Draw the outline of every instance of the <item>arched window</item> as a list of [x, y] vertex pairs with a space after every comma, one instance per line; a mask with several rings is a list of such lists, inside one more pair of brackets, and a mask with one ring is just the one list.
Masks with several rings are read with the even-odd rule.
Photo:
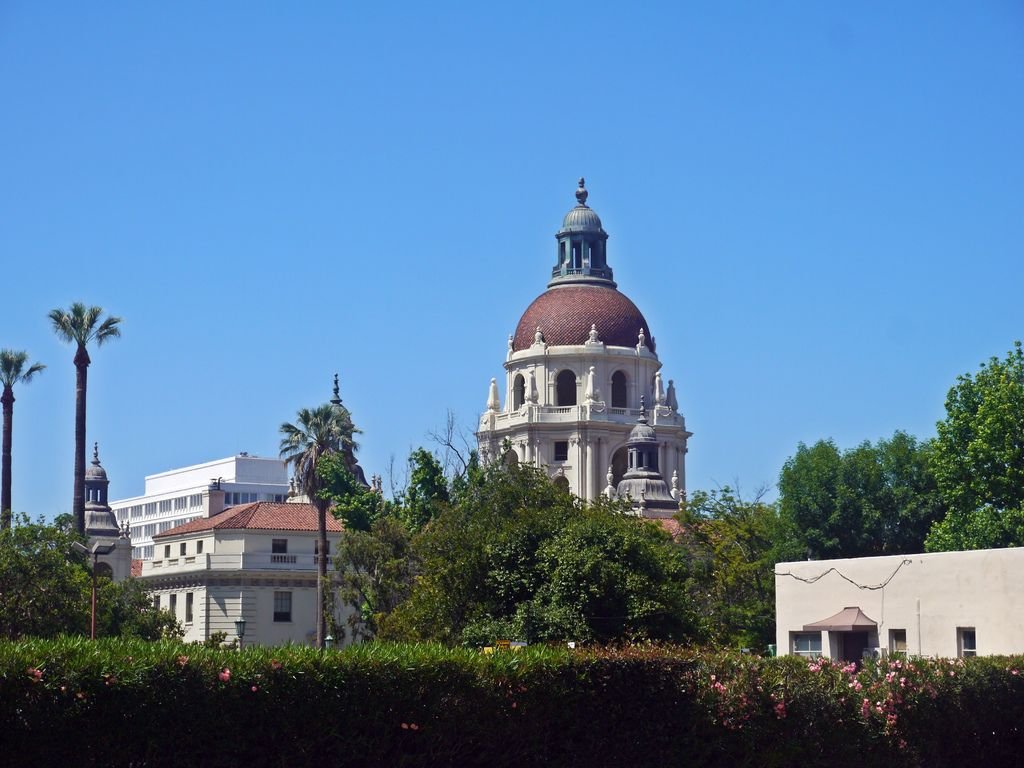
[[569, 481], [567, 477], [563, 476], [558, 476], [553, 481], [555, 486], [561, 491], [568, 493], [570, 489], [569, 485]]
[[626, 472], [628, 467], [628, 451], [626, 446], [621, 446], [613, 455], [612, 464], [613, 482], [613, 486], [617, 487], [623, 476]]
[[626, 375], [621, 371], [617, 371], [612, 375], [611, 384], [611, 406], [617, 408], [627, 408], [627, 386]]
[[503, 454], [502, 459], [503, 463], [507, 466], [516, 466], [519, 462], [518, 456], [513, 448], [511, 448]]
[[516, 411], [522, 407], [525, 401], [525, 379], [521, 374], [517, 374], [514, 379], [513, 384], [513, 410]]
[[577, 404], [577, 390], [576, 377], [574, 372], [570, 370], [563, 370], [558, 375], [556, 379], [556, 406], [573, 406]]

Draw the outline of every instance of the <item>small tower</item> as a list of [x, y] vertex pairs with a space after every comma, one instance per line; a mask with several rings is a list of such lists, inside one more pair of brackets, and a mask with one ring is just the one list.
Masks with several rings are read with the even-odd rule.
[[95, 566], [100, 574], [106, 574], [116, 581], [120, 581], [129, 577], [131, 572], [131, 542], [127, 531], [120, 528], [108, 502], [108, 491], [109, 481], [106, 472], [100, 463], [98, 453], [98, 443], [94, 443], [93, 459], [85, 474], [85, 533], [88, 538], [88, 547], [91, 552], [96, 545], [103, 547], [112, 546], [112, 550], [108, 554], [98, 555]]
[[616, 497], [623, 499], [631, 499], [634, 510], [639, 516], [653, 518], [671, 518], [679, 509], [679, 502], [673, 496], [658, 467], [658, 454], [659, 446], [655, 430], [647, 422], [644, 398], [641, 397], [640, 416], [627, 441], [628, 461], [628, 468], [616, 490]]
[[580, 177], [575, 195], [578, 204], [565, 216], [562, 227], [556, 235], [558, 243], [558, 263], [553, 269], [549, 286], [577, 283], [599, 284], [615, 288], [612, 269], [606, 263], [606, 244], [609, 235], [603, 230], [600, 218], [586, 203], [589, 194], [585, 187], [585, 179]]

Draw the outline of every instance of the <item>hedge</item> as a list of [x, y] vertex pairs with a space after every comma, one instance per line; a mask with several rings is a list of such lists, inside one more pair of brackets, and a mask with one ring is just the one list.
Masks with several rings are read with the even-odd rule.
[[367, 644], [339, 652], [287, 647], [227, 651], [180, 643], [69, 639], [0, 643], [0, 760], [9, 765], [136, 766], [551, 766], [917, 766], [1012, 765], [1024, 749], [1020, 727], [1024, 720], [1024, 657], [959, 660], [893, 659], [856, 668], [792, 657], [776, 659], [666, 647], [570, 650], [543, 648], [493, 654], [434, 646]]

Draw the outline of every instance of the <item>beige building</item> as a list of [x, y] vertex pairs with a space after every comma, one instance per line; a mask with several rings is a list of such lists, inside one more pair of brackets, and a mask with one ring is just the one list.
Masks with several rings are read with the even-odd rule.
[[[226, 632], [228, 641], [236, 638], [236, 620], [245, 619], [245, 644], [272, 645], [313, 642], [316, 633], [317, 523], [315, 507], [307, 503], [256, 502], [214, 511], [223, 505], [223, 491], [212, 488], [203, 493], [208, 498], [213, 496], [211, 515], [154, 535], [154, 557], [143, 562], [140, 576], [159, 608], [172, 612], [185, 628], [185, 641], [204, 641], [217, 631]], [[328, 514], [328, 557], [336, 551], [341, 531], [339, 522]], [[344, 617], [339, 610], [336, 623], [343, 626]], [[328, 561], [329, 575], [333, 570], [333, 561]]]
[[901, 651], [913, 655], [952, 657], [1024, 653], [1024, 548], [1001, 549], [781, 563], [776, 566], [777, 653], [850, 660]]

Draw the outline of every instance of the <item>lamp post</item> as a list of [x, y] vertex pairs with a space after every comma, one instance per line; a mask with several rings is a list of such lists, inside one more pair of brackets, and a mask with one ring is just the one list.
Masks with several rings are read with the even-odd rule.
[[328, 634], [324, 639], [325, 649], [329, 650], [333, 647], [334, 639], [333, 635]]
[[72, 550], [79, 554], [87, 555], [92, 554], [91, 618], [90, 640], [96, 640], [97, 577], [98, 556], [112, 553], [116, 547], [116, 543], [105, 543], [98, 541], [93, 544], [92, 548], [88, 549], [79, 542], [72, 542]]
[[246, 621], [244, 617], [240, 617], [234, 621], [238, 640], [239, 651], [243, 649]]

